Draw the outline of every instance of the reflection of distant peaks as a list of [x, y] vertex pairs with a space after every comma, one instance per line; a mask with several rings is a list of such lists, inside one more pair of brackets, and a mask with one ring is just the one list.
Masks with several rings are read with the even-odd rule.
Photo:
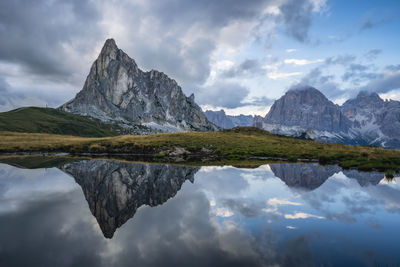
[[373, 185], [377, 185], [384, 177], [384, 173], [374, 172], [360, 172], [356, 170], [344, 170], [343, 173], [346, 177], [354, 179], [356, 179], [361, 186]]
[[174, 196], [186, 180], [194, 181], [194, 175], [199, 168], [180, 166], [149, 164], [135, 164], [123, 162], [100, 160], [84, 160], [77, 162], [63, 165], [60, 169], [74, 177], [77, 183], [81, 186], [92, 213], [96, 218], [105, 237], [112, 238], [116, 229], [122, 225], [133, 216], [138, 208], [143, 205], [155, 206], [162, 204]]
[[320, 186], [330, 177], [341, 170], [341, 168], [337, 166], [323, 166], [316, 163], [310, 164], [298, 164], [283, 163], [279, 164], [270, 164], [270, 167], [274, 174], [274, 175], [278, 177], [283, 181], [290, 187], [301, 188], [312, 190], [316, 189]]

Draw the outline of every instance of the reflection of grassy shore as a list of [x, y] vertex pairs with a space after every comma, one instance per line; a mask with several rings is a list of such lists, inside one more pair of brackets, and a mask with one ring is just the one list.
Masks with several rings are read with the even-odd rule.
[[101, 138], [87, 138], [45, 134], [33, 134], [4, 132], [0, 133], [0, 152], [68, 152], [73, 154], [88, 153], [121, 154], [143, 154], [154, 157], [156, 161], [166, 161], [176, 158], [184, 160], [195, 155], [208, 161], [236, 161], [247, 160], [253, 157], [270, 157], [293, 161], [300, 159], [315, 159], [324, 164], [336, 163], [345, 168], [355, 167], [361, 170], [393, 170], [398, 171], [400, 167], [400, 151], [374, 147], [354, 146], [324, 143], [295, 139], [270, 133], [250, 127], [243, 127], [219, 132], [196, 132], [161, 134], [141, 136], [120, 136]]

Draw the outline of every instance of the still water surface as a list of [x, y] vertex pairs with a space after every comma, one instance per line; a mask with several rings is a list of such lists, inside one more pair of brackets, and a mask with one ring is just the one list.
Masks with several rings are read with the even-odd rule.
[[103, 160], [82, 160], [45, 169], [26, 169], [0, 163], [0, 266], [280, 266], [400, 266], [400, 184], [396, 178], [388, 182], [381, 173], [363, 173], [343, 170], [335, 166], [321, 166], [317, 164], [271, 164], [252, 169], [242, 169], [231, 167], [196, 167], [132, 163]]

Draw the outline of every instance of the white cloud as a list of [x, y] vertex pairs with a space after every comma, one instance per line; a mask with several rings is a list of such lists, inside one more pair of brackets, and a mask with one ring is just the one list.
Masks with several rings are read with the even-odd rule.
[[327, 5], [326, 4], [327, 0], [310, 0], [311, 4], [312, 2], [313, 8], [313, 12], [323, 12], [327, 9]]
[[229, 60], [220, 60], [222, 61], [217, 61], [215, 64], [216, 69], [221, 70], [227, 70], [231, 68], [234, 64], [234, 62]]
[[297, 51], [297, 49], [286, 49], [286, 51], [285, 49], [286, 53], [292, 53]]
[[293, 214], [286, 214], [283, 216], [287, 219], [305, 219], [309, 218], [324, 219], [324, 217], [307, 213], [301, 212], [296, 212]]
[[311, 64], [324, 62], [324, 60], [322, 59], [311, 60], [301, 59], [287, 59], [283, 61], [286, 64], [301, 65], [299, 66]]
[[234, 214], [233, 212], [225, 208], [217, 208], [215, 212], [216, 216], [223, 217], [224, 217], [224, 218], [233, 216]]
[[291, 205], [298, 206], [302, 205], [301, 203], [290, 201], [285, 199], [271, 198], [267, 201], [267, 205], [268, 204], [272, 206], [285, 205]]
[[267, 74], [268, 78], [275, 80], [289, 78], [287, 77], [297, 76], [303, 74], [300, 72], [287, 72], [289, 73], [281, 72], [272, 72]]

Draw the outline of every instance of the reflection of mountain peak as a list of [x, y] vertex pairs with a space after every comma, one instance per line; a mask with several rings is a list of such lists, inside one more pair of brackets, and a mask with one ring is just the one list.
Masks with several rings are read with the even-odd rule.
[[123, 162], [100, 160], [85, 160], [63, 165], [60, 169], [74, 177], [77, 183], [81, 186], [92, 213], [96, 218], [105, 237], [112, 238], [115, 231], [128, 220], [133, 217], [137, 209], [143, 205], [156, 206], [162, 204], [174, 196], [186, 180], [194, 181], [194, 175], [198, 170], [198, 168], [183, 166], [160, 165], [154, 164], [135, 164]]
[[383, 173], [375, 172], [360, 172], [356, 170], [347, 170], [343, 171], [344, 175], [349, 178], [356, 179], [361, 186], [373, 185], [377, 185], [384, 178], [384, 174]]
[[290, 187], [303, 188], [313, 190], [320, 186], [330, 177], [341, 170], [341, 168], [337, 166], [323, 166], [316, 163], [310, 164], [298, 164], [282, 163], [280, 164], [270, 164], [270, 167], [274, 174], [274, 175], [278, 177], [283, 181]]

